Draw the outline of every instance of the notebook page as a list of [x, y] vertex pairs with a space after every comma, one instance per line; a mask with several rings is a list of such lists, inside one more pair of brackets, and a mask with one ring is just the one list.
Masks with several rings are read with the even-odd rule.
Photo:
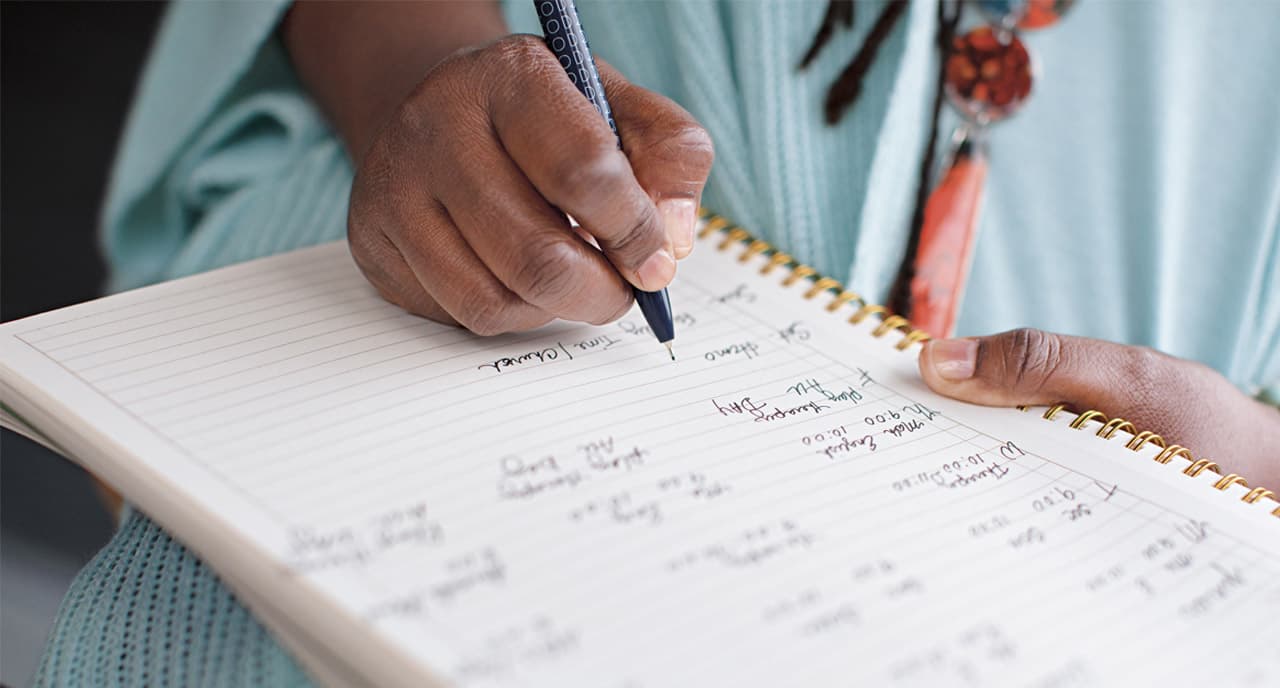
[[[208, 538], [230, 538], [275, 563], [293, 589], [239, 576], [239, 584], [280, 592], [280, 609], [330, 648], [372, 676], [416, 685], [418, 677], [378, 671], [386, 656], [408, 658], [424, 674], [467, 685], [665, 686], [715, 683], [1101, 685], [1127, 680], [1251, 684], [1280, 668], [1272, 646], [1280, 603], [1280, 521], [1267, 515], [1270, 503], [1242, 504], [1239, 489], [1213, 490], [1210, 476], [1184, 477], [1180, 458], [1165, 467], [1090, 432], [1024, 412], [972, 408], [934, 396], [916, 379], [914, 356], [873, 335], [874, 318], [854, 327], [804, 295], [808, 283], [781, 288], [782, 271], [765, 276], [702, 241], [671, 290], [677, 321], [676, 364], [666, 360], [637, 313], [604, 328], [558, 323], [533, 333], [485, 339], [409, 316], [380, 301], [363, 282], [342, 245], [315, 248], [5, 326], [4, 360], [17, 376], [40, 387], [145, 462], [155, 485], [135, 501], [162, 491], [225, 527]], [[247, 562], [173, 527], [221, 572]]]

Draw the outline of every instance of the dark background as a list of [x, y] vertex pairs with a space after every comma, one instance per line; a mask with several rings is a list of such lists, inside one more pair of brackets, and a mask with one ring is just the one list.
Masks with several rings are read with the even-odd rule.
[[[164, 5], [152, 2], [16, 2], [0, 1], [0, 320], [10, 320], [99, 296], [105, 271], [98, 249], [96, 231], [110, 166], [138, 76]], [[0, 681], [7, 685], [28, 685], [58, 603], [75, 572], [107, 541], [114, 526], [84, 473], [70, 462], [7, 430], [0, 433]]]

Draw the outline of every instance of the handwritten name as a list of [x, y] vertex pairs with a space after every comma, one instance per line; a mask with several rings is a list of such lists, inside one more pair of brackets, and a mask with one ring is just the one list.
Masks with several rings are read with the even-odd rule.
[[754, 419], [755, 422], [769, 422], [779, 420], [798, 415], [805, 415], [811, 413], [816, 415], [829, 408], [829, 406], [821, 405], [814, 401], [811, 401], [803, 405], [786, 408], [774, 406], [772, 410], [756, 415]]
[[578, 350], [585, 351], [596, 349], [603, 351], [608, 349], [622, 341], [607, 334], [603, 334], [574, 343], [573, 347]]
[[1006, 465], [993, 462], [987, 467], [974, 473], [958, 475], [945, 485], [950, 488], [956, 488], [968, 486], [987, 479], [1000, 480], [1008, 474], [1010, 469]]
[[901, 422], [896, 424], [892, 427], [883, 429], [881, 433], [891, 435], [898, 438], [915, 432], [924, 428], [925, 426], [924, 422], [918, 419], [913, 419], [907, 422]]
[[581, 507], [568, 513], [572, 520], [581, 521], [594, 516], [602, 516], [618, 524], [640, 523], [650, 525], [659, 525], [662, 521], [662, 512], [659, 502], [655, 500], [633, 500], [631, 492], [623, 492], [601, 500], [592, 500]]
[[500, 462], [501, 476], [498, 483], [498, 495], [504, 499], [526, 499], [542, 493], [560, 488], [573, 488], [585, 478], [577, 469], [562, 470], [554, 456], [547, 456], [529, 463], [517, 456], [506, 456]]
[[731, 489], [729, 485], [718, 481], [709, 481], [705, 475], [700, 473], [690, 473], [686, 475], [675, 475], [658, 480], [657, 489], [662, 492], [681, 491], [687, 491], [687, 494], [695, 499], [709, 500], [723, 495]]
[[931, 420], [935, 417], [942, 414], [941, 413], [928, 407], [921, 403], [917, 403], [908, 406], [904, 406], [903, 410], [917, 415], [927, 421]]
[[728, 358], [742, 356], [749, 360], [754, 358], [759, 355], [759, 347], [756, 343], [749, 341], [730, 345], [722, 348], [707, 352], [703, 355], [705, 359], [712, 362]]
[[702, 563], [714, 562], [729, 568], [742, 568], [761, 564], [791, 551], [807, 549], [815, 540], [814, 536], [790, 521], [783, 521], [779, 524], [765, 525], [745, 531], [729, 540], [693, 550], [668, 561], [667, 569], [674, 572]]
[[613, 456], [595, 456], [588, 459], [590, 465], [593, 469], [601, 471], [619, 469], [630, 470], [643, 464], [648, 451], [637, 447], [633, 448], [621, 454]]
[[1178, 612], [1186, 617], [1195, 618], [1203, 616], [1218, 607], [1222, 602], [1236, 594], [1246, 583], [1242, 570], [1238, 568], [1228, 569], [1217, 563], [1209, 564], [1218, 574], [1211, 586], [1206, 590], [1197, 594], [1190, 600], [1179, 607]]
[[756, 295], [749, 290], [746, 284], [740, 284], [731, 291], [727, 293], [710, 298], [712, 303], [716, 303], [725, 304], [736, 301], [741, 301], [744, 303], [752, 303], [756, 301]]
[[351, 566], [360, 566], [388, 551], [410, 546], [430, 546], [444, 541], [444, 533], [440, 524], [429, 518], [425, 504], [420, 503], [409, 507], [385, 512], [361, 526], [347, 525], [326, 529], [317, 529], [310, 527], [297, 527], [289, 532], [289, 562], [294, 569], [302, 573]]
[[470, 553], [445, 563], [446, 575], [430, 587], [432, 595], [441, 602], [448, 603], [465, 593], [485, 585], [495, 586], [505, 582], [506, 568], [494, 549], [486, 549], [481, 552]]
[[865, 447], [871, 452], [875, 452], [878, 448], [873, 435], [868, 434], [857, 438], [852, 438], [848, 436], [841, 437], [839, 442], [824, 447], [819, 453], [824, 454], [828, 459], [833, 460], [838, 456], [842, 454], [852, 453], [854, 450]]
[[904, 477], [891, 483], [895, 491], [904, 491], [928, 485], [939, 487], [956, 487], [960, 485], [953, 485], [952, 475], [959, 477], [962, 471], [967, 470], [972, 466], [983, 466], [987, 465], [987, 459], [980, 454], [971, 454], [942, 463], [936, 469], [921, 471]]
[[[626, 334], [639, 337], [644, 336], [652, 336], [652, 329], [645, 324], [633, 322], [628, 320], [622, 320], [617, 323], [618, 327]], [[687, 312], [673, 313], [673, 324], [678, 327], [690, 327], [696, 325], [696, 318]]]
[[550, 618], [541, 615], [533, 618], [531, 622], [501, 627], [476, 643], [470, 651], [463, 651], [461, 658], [453, 668], [453, 673], [459, 683], [469, 683], [513, 675], [528, 667], [547, 663], [577, 652], [581, 647], [580, 632], [576, 629], [559, 625]]
[[751, 416], [754, 422], [771, 422], [799, 415], [820, 414], [830, 407], [813, 401], [797, 406], [784, 408], [775, 405], [771, 407], [767, 402], [755, 402], [749, 397], [744, 397], [743, 400], [723, 403], [715, 399], [711, 400], [722, 416], [745, 415]]
[[855, 405], [863, 399], [863, 395], [851, 386], [847, 386], [839, 392], [833, 392], [825, 388], [822, 383], [815, 379], [811, 378], [797, 382], [786, 389], [787, 393], [799, 396], [812, 395], [817, 395], [826, 400], [834, 403], [839, 402], [849, 402]]
[[811, 336], [810, 332], [801, 321], [795, 321], [784, 327], [777, 330], [778, 336], [786, 343], [807, 341]]
[[505, 370], [524, 366], [533, 363], [540, 364], [555, 361], [564, 358], [572, 361], [573, 356], [563, 344], [558, 342], [555, 346], [528, 352], [512, 357], [504, 357], [477, 366], [478, 370], [490, 369], [497, 373], [501, 373]]
[[833, 609], [821, 613], [801, 624], [799, 631], [801, 635], [808, 636], [831, 632], [842, 627], [859, 624], [861, 618], [856, 608], [851, 603], [844, 603]]

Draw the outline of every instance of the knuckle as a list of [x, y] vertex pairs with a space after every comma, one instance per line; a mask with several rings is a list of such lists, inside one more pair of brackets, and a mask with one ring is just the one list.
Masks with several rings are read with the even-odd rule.
[[362, 235], [383, 233], [377, 228], [385, 213], [385, 199], [391, 197], [401, 174], [396, 156], [389, 153], [387, 137], [385, 133], [374, 139], [355, 173], [348, 202], [347, 219], [348, 236], [353, 238]]
[[623, 156], [618, 153], [615, 146], [588, 141], [575, 152], [562, 151], [553, 164], [551, 172], [553, 191], [559, 198], [551, 200], [558, 203], [566, 203], [574, 199], [591, 198], [612, 188], [625, 179], [630, 170]]
[[1163, 366], [1163, 355], [1151, 348], [1140, 346], [1131, 346], [1124, 349], [1125, 354], [1120, 366], [1120, 372], [1131, 382], [1135, 384], [1150, 384], [1158, 382], [1158, 376]]
[[518, 65], [526, 67], [532, 65], [539, 65], [545, 62], [550, 54], [547, 50], [544, 40], [531, 34], [513, 34], [497, 41], [484, 51], [487, 56], [505, 65]]
[[[1125, 385], [1131, 395], [1131, 407], [1125, 413], [1146, 418], [1159, 408], [1161, 398], [1172, 391], [1174, 397], [1181, 397], [1192, 390], [1182, 389], [1179, 381], [1169, 380], [1166, 356], [1151, 348], [1140, 346], [1123, 347], [1122, 359], [1119, 363], [1117, 372], [1121, 375]], [[1192, 393], [1186, 399], [1196, 396]]]
[[1010, 333], [1006, 340], [1006, 348], [1004, 358], [1003, 381], [1008, 387], [1029, 392], [1038, 392], [1063, 364], [1064, 353], [1061, 339], [1056, 335], [1032, 328], [1021, 328]]
[[576, 291], [575, 268], [579, 256], [573, 247], [562, 241], [554, 240], [542, 244], [536, 249], [526, 253], [516, 274], [512, 279], [517, 292], [531, 302], [541, 304], [560, 304], [572, 297]]
[[484, 285], [468, 289], [460, 305], [458, 313], [454, 314], [459, 323], [468, 330], [478, 335], [490, 336], [509, 332], [513, 321], [513, 303], [501, 289], [495, 285]]
[[[353, 260], [367, 280], [385, 296], [389, 293], [398, 293], [392, 271], [395, 265], [404, 263], [403, 257], [387, 237], [380, 232], [370, 229], [358, 229], [353, 224], [348, 230], [348, 242]], [[388, 298], [393, 304], [402, 305], [399, 300]]]
[[651, 204], [644, 204], [639, 207], [639, 212], [632, 217], [628, 229], [611, 242], [610, 248], [629, 263], [629, 267], [638, 268], [639, 264], [664, 245], [665, 235], [658, 218], [655, 207]]
[[630, 291], [624, 288], [620, 287], [611, 290], [615, 296], [614, 300], [616, 303], [614, 310], [608, 315], [592, 322], [593, 325], [603, 325], [614, 322], [622, 318], [631, 310], [634, 300]]
[[476, 53], [485, 77], [484, 81], [492, 93], [514, 103], [528, 103], [531, 95], [536, 95], [544, 89], [549, 79], [564, 78], [563, 69], [548, 49], [543, 39], [529, 34], [516, 34], [501, 39]]
[[424, 138], [429, 141], [432, 134], [436, 134], [435, 114], [438, 110], [437, 103], [458, 103], [460, 99], [453, 97], [458, 79], [454, 74], [458, 60], [451, 58], [426, 74], [405, 99], [395, 110], [383, 128], [380, 138], [385, 139], [384, 147], [389, 151], [389, 157], [395, 157], [395, 151], [401, 151], [406, 143]]
[[677, 163], [686, 167], [689, 171], [704, 176], [712, 167], [715, 156], [713, 142], [708, 132], [695, 122], [686, 120], [677, 123], [673, 126], [664, 130], [651, 145], [651, 153], [660, 160]]

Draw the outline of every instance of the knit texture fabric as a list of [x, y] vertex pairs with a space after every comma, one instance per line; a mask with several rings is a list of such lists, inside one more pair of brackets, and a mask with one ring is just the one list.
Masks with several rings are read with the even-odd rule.
[[87, 686], [102, 687], [177, 686], [211, 688], [237, 688], [247, 686], [305, 686], [311, 683], [287, 653], [274, 643], [267, 632], [194, 555], [139, 512], [130, 511], [112, 541], [85, 568], [60, 608], [54, 633], [36, 679], [35, 686]]

